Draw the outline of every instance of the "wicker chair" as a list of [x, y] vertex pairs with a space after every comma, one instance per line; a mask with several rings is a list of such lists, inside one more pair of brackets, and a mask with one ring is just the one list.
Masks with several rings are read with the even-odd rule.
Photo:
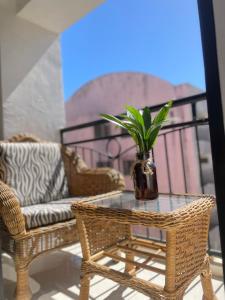
[[[68, 210], [57, 222], [58, 210], [48, 225], [48, 219], [43, 225], [37, 226], [40, 223], [38, 207], [42, 210], [49, 203], [30, 203], [34, 205], [27, 206], [23, 204], [19, 198], [15, 187], [9, 186], [9, 182], [6, 182], [5, 175], [6, 171], [2, 165], [2, 158], [5, 157], [2, 148], [9, 146], [13, 149], [20, 146], [29, 147], [37, 145], [44, 146], [54, 144], [52, 143], [44, 142], [32, 136], [26, 135], [18, 135], [5, 142], [0, 143], [0, 205], [1, 227], [2, 249], [6, 252], [14, 259], [17, 277], [16, 299], [23, 300], [30, 299], [32, 294], [28, 284], [29, 265], [36, 257], [43, 253], [72, 244], [78, 241], [78, 237], [76, 225], [76, 221], [73, 217], [72, 212], [70, 214], [70, 206], [72, 201], [79, 200], [84, 196], [91, 196], [115, 190], [122, 190], [124, 187], [124, 180], [120, 173], [110, 168], [95, 169], [93, 170], [89, 169], [79, 156], [74, 153], [71, 149], [55, 144], [60, 148], [61, 160], [62, 165], [65, 172], [66, 183], [68, 188], [69, 198], [64, 201], [59, 199], [55, 199], [50, 206], [60, 208], [61, 205]], [[16, 187], [24, 184], [20, 175], [17, 183]], [[36, 208], [35, 215], [29, 216], [29, 211]], [[15, 159], [16, 151], [11, 152]], [[41, 179], [36, 178], [38, 184]], [[28, 198], [28, 205], [30, 200], [33, 200]], [[28, 210], [28, 215], [25, 214]]]

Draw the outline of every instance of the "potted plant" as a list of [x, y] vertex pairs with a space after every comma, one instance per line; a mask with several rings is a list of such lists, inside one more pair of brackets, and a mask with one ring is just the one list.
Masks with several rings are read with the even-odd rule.
[[133, 167], [132, 174], [134, 184], [135, 192], [136, 199], [153, 199], [157, 198], [158, 194], [158, 188], [157, 181], [156, 168], [154, 163], [152, 157], [150, 157], [150, 152], [155, 144], [160, 130], [167, 119], [168, 113], [172, 105], [172, 100], [162, 107], [160, 111], [159, 111], [152, 120], [150, 108], [146, 107], [142, 110], [139, 110], [132, 106], [126, 106], [127, 114], [121, 114], [118, 118], [112, 115], [108, 114], [101, 114], [102, 118], [113, 123], [122, 128], [126, 130], [132, 138], [137, 146], [137, 150], [136, 159], [135, 163]]

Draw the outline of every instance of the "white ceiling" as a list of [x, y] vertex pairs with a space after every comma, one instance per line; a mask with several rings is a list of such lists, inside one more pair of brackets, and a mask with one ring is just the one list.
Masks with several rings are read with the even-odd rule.
[[[18, 13], [19, 16], [50, 31], [57, 33], [63, 32], [67, 28], [81, 18], [100, 4], [106, 0], [30, 0]], [[28, 0], [19, 0], [21, 2]], [[6, 0], [0, 0], [5, 2]]]

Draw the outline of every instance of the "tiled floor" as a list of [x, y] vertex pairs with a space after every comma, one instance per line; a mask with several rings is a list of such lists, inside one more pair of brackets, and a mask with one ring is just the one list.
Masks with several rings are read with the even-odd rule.
[[[30, 273], [30, 282], [33, 294], [33, 299], [47, 300], [51, 299], [56, 300], [79, 300], [79, 272], [81, 260], [81, 250], [79, 244], [75, 245], [53, 253], [49, 255], [45, 255], [38, 258], [32, 265]], [[124, 299], [129, 300], [145, 300], [149, 298], [130, 289], [126, 289], [109, 280], [104, 279], [96, 275], [91, 282], [90, 300], [101, 300], [105, 299], [114, 300]], [[4, 280], [6, 299], [9, 300], [13, 299], [15, 288], [15, 279], [16, 277], [12, 260], [8, 256], [4, 255], [3, 260], [3, 264]], [[196, 279], [187, 290], [184, 300], [202, 300], [202, 291], [199, 279]], [[213, 285], [219, 300], [224, 300], [225, 298], [222, 280], [213, 279]], [[154, 276], [150, 274], [146, 274], [142, 273], [141, 275], [160, 283], [162, 279], [160, 276]], [[120, 268], [123, 266], [117, 265], [116, 268]]]

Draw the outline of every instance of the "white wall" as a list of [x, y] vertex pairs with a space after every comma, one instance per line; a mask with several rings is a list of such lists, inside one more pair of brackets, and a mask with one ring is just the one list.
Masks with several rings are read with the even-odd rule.
[[64, 104], [62, 92], [61, 66], [60, 53], [60, 41], [57, 39], [26, 76], [19, 85], [4, 102], [3, 106], [4, 116], [4, 134], [5, 138], [9, 137], [20, 132], [26, 132], [34, 134], [44, 139], [55, 141], [59, 141], [59, 129], [65, 126], [64, 109]]
[[3, 99], [6, 99], [15, 89], [37, 62], [47, 49], [57, 37], [57, 35], [52, 33], [18, 17], [13, 10], [0, 9], [0, 28], [1, 50], [2, 85]]
[[0, 91], [0, 103], [1, 107], [0, 112], [1, 121], [0, 126], [0, 139], [7, 138], [13, 134], [25, 132], [35, 134], [45, 139], [52, 140], [59, 140], [59, 129], [65, 126], [64, 102], [62, 89], [60, 44], [58, 38], [58, 34], [64, 30], [105, 0], [69, 0], [65, 1], [61, 0], [0, 0], [0, 65], [1, 69], [0, 78], [2, 88]]
[[9, 6], [0, 6], [0, 35], [1, 57], [1, 79], [2, 91], [3, 113], [2, 119], [3, 137], [7, 138], [13, 134], [24, 132], [35, 134], [46, 139], [59, 140], [59, 128], [64, 126], [64, 102], [62, 90], [61, 69], [61, 56], [58, 35], [22, 19], [16, 15], [16, 4], [10, 0]]

